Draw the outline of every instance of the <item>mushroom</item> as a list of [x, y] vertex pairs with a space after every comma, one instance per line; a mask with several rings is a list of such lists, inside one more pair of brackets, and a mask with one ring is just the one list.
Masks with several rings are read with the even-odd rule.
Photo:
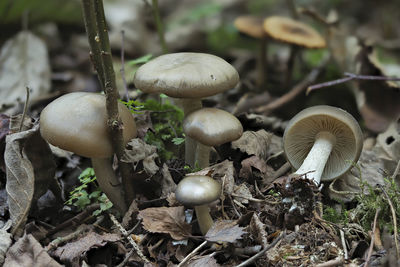
[[240, 32], [259, 40], [259, 54], [257, 58], [258, 71], [257, 84], [259, 87], [263, 87], [265, 83], [266, 78], [266, 68], [267, 64], [266, 59], [266, 32], [264, 31], [263, 24], [264, 19], [260, 17], [249, 15], [243, 15], [245, 16], [240, 16], [234, 20], [234, 25]]
[[[70, 151], [82, 156], [91, 158], [92, 164], [100, 187], [117, 209], [122, 212], [125, 212], [127, 208], [123, 197], [121, 184], [115, 175], [110, 157], [114, 154], [107, 126], [106, 101], [105, 96], [100, 94], [83, 92], [74, 92], [59, 97], [44, 108], [40, 116], [40, 131], [43, 138], [49, 143], [62, 149]], [[123, 137], [125, 145], [131, 139], [136, 137], [137, 132], [133, 116], [128, 109], [123, 104], [118, 103], [119, 114], [123, 124]]]
[[363, 137], [362, 132], [356, 120], [347, 112], [339, 108], [323, 105], [306, 108], [300, 112], [290, 120], [285, 130], [283, 138], [283, 145], [287, 160], [297, 171], [293, 174], [301, 175], [305, 175], [317, 185], [322, 181], [330, 181], [340, 176], [349, 170], [353, 166], [353, 162], [357, 162], [361, 152], [363, 143]]
[[286, 83], [289, 84], [290, 82], [294, 64], [294, 60], [297, 52], [301, 47], [303, 47], [312, 49], [323, 48], [327, 45], [324, 39], [319, 33], [309, 26], [303, 23], [289, 18], [278, 16], [271, 16], [264, 20], [264, 29], [268, 36], [274, 39], [291, 45], [291, 53], [288, 61]]
[[177, 200], [184, 205], [190, 206], [194, 206], [199, 226], [202, 233], [204, 236], [213, 224], [213, 220], [210, 215], [208, 205], [219, 198], [221, 194], [221, 185], [216, 181], [210, 177], [204, 176], [198, 175], [200, 176], [187, 176], [179, 182], [176, 189], [175, 194]]
[[193, 112], [186, 117], [183, 123], [183, 129], [186, 135], [195, 140], [199, 143], [196, 151], [195, 160], [199, 165], [200, 168], [208, 167], [209, 161], [210, 146], [216, 146], [239, 139], [242, 136], [243, 128], [239, 120], [233, 115], [226, 111], [215, 108], [204, 108]]
[[[179, 53], [167, 54], [160, 56], [141, 66], [136, 72], [134, 78], [134, 83], [136, 87], [146, 93], [162, 93], [174, 98], [178, 98], [182, 99], [181, 103], [185, 116], [202, 107], [201, 99], [210, 96], [223, 92], [236, 86], [239, 81], [239, 77], [238, 73], [231, 65], [221, 58], [210, 54], [181, 52], [183, 53]], [[193, 167], [194, 161], [194, 152], [196, 148], [196, 143], [191, 139], [186, 137], [185, 144], [185, 158], [186, 162]]]

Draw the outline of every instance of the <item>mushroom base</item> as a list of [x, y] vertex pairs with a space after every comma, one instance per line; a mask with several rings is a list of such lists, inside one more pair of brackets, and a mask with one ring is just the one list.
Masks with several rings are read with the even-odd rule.
[[122, 193], [123, 191], [121, 182], [118, 180], [112, 167], [111, 158], [92, 158], [92, 166], [94, 170], [96, 177], [97, 182], [102, 190], [113, 204], [120, 212], [124, 213], [128, 210]]

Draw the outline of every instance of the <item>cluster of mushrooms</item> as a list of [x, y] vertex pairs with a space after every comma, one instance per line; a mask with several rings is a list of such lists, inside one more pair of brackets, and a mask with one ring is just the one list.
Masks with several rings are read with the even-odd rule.
[[[183, 128], [185, 133], [185, 160], [188, 165], [203, 168], [209, 165], [210, 147], [219, 145], [236, 140], [242, 136], [243, 128], [239, 120], [231, 114], [223, 110], [215, 108], [202, 108], [201, 99], [223, 92], [236, 86], [239, 81], [239, 74], [228, 62], [214, 55], [199, 53], [174, 53], [160, 56], [141, 66], [135, 74], [134, 83], [136, 87], [146, 93], [161, 93], [173, 98], [184, 110]], [[299, 112], [289, 123], [285, 131], [283, 139], [284, 148], [287, 159], [296, 171], [293, 175], [299, 175], [311, 180], [317, 185], [322, 181], [329, 181], [345, 173], [359, 158], [362, 146], [362, 133], [356, 120], [347, 112], [339, 108], [327, 106], [315, 106]], [[40, 118], [40, 131], [44, 139], [51, 144], [58, 147], [92, 159], [92, 164], [100, 187], [114, 205], [121, 211], [126, 211], [126, 204], [121, 194], [115, 192], [122, 192], [121, 184], [112, 167], [112, 157], [113, 153], [109, 134], [107, 130], [107, 118], [105, 104], [105, 95], [80, 92], [67, 94], [50, 103], [42, 112]], [[220, 198], [221, 184], [210, 177], [189, 175], [180, 181], [175, 194], [178, 201], [185, 205], [194, 207], [201, 232], [205, 235], [213, 223], [207, 206]], [[125, 144], [137, 135], [135, 122], [131, 113], [123, 104], [119, 103], [119, 113], [123, 123], [123, 136]], [[307, 35], [310, 31], [298, 26], [290, 26], [293, 32], [300, 32]], [[264, 21], [264, 27], [277, 23], [275, 17]], [[295, 38], [292, 43], [299, 44], [300, 40]], [[249, 35], [257, 36], [257, 31]], [[287, 25], [292, 25], [290, 21], [286, 21]], [[241, 25], [238, 20], [235, 25]], [[314, 44], [315, 47], [322, 45]], [[268, 34], [273, 37], [273, 33]]]

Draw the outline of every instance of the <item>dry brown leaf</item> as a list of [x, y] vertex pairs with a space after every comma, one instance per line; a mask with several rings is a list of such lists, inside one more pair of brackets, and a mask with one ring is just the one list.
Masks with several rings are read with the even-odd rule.
[[248, 199], [253, 197], [250, 191], [247, 186], [243, 183], [239, 185], [235, 185], [234, 190], [235, 195], [242, 196], [240, 197], [234, 196], [234, 199], [243, 204], [247, 204], [249, 203]]
[[47, 252], [40, 244], [32, 235], [28, 234], [19, 239], [8, 251], [6, 255], [6, 259], [4, 265], [8, 267], [28, 267], [37, 266], [56, 267], [60, 267], [62, 266], [49, 256]]
[[166, 233], [170, 234], [173, 239], [178, 240], [182, 240], [186, 238], [191, 235], [191, 225], [185, 222], [185, 217], [184, 206], [178, 207], [165, 207], [149, 208], [139, 211], [139, 217], [143, 219], [142, 223], [144, 228], [148, 231], [154, 233]]
[[255, 155], [262, 159], [267, 159], [268, 154], [267, 152], [270, 142], [272, 134], [262, 129], [256, 132], [252, 131], [245, 131], [242, 136], [242, 137], [237, 140], [232, 142], [232, 149], [238, 149], [242, 152], [250, 156]]
[[57, 248], [52, 254], [57, 257], [63, 262], [71, 266], [80, 266], [79, 263], [83, 255], [91, 249], [93, 248], [97, 248], [105, 246], [109, 242], [114, 242], [119, 240], [122, 238], [116, 234], [106, 233], [101, 235], [95, 232], [91, 231], [84, 236], [72, 242], [67, 243], [63, 246]]
[[12, 236], [8, 231], [11, 226], [11, 222], [10, 220], [2, 227], [4, 228], [0, 229], [0, 264], [2, 267], [6, 256], [6, 253], [10, 246], [11, 246], [12, 240]]
[[143, 168], [147, 174], [151, 176], [155, 174], [160, 169], [155, 162], [155, 159], [158, 158], [158, 154], [156, 153], [157, 149], [156, 147], [145, 143], [144, 141], [138, 138], [134, 138], [129, 142], [122, 158], [122, 162], [133, 163], [135, 168], [141, 160], [143, 163]]
[[7, 181], [6, 188], [8, 196], [8, 203], [10, 212], [10, 216], [13, 222], [12, 233], [17, 235], [21, 235], [31, 206], [32, 202], [36, 200], [47, 191], [49, 185], [54, 178], [55, 170], [55, 165], [51, 151], [47, 143], [42, 139], [37, 126], [33, 129], [15, 134], [8, 135], [6, 139], [6, 149], [4, 154], [7, 173]]
[[[24, 102], [26, 95], [26, 86], [30, 87], [30, 100], [33, 101], [39, 97], [44, 95], [50, 91], [50, 79], [51, 73], [46, 44], [41, 39], [37, 37], [29, 31], [21, 31], [14, 37], [8, 40], [1, 49], [0, 56], [0, 61], [3, 65], [0, 69], [0, 106], [6, 104], [14, 104], [18, 102]], [[15, 113], [15, 109], [8, 112]]]
[[[396, 121], [400, 116], [400, 87], [396, 84], [390, 81], [374, 80], [360, 80], [356, 81], [357, 87], [356, 97], [359, 110], [365, 121], [366, 127], [371, 130], [377, 132], [385, 131], [391, 122]], [[366, 45], [362, 45], [360, 51], [357, 56], [357, 73], [363, 75], [369, 75], [384, 76], [386, 75], [380, 65], [375, 55], [373, 48]]]
[[265, 247], [266, 247], [268, 243], [267, 238], [268, 235], [266, 231], [265, 230], [265, 226], [261, 221], [258, 216], [254, 213], [253, 214], [252, 219], [251, 219], [249, 227], [250, 233], [252, 236], [257, 242]]
[[210, 254], [211, 255], [199, 256], [195, 256], [192, 258], [185, 264], [182, 266], [189, 267], [205, 267], [203, 266], [212, 267], [217, 267], [222, 266], [218, 264], [214, 257]]
[[253, 179], [266, 181], [263, 183], [267, 183], [266, 179], [272, 176], [271, 174], [275, 171], [272, 168], [266, 164], [266, 161], [261, 159], [256, 156], [253, 156], [243, 160], [241, 163], [242, 167], [239, 172], [239, 177], [246, 179]]
[[168, 168], [167, 164], [164, 163], [161, 171], [162, 175], [161, 186], [161, 190], [162, 194], [161, 197], [166, 197], [171, 193], [175, 192], [177, 186], [173, 180]]
[[220, 181], [220, 183], [224, 185], [223, 192], [226, 194], [231, 194], [233, 191], [235, 183], [234, 178], [235, 169], [233, 165], [233, 161], [226, 160], [224, 161], [206, 168], [198, 172], [187, 174], [190, 175], [202, 175], [209, 176], [219, 181]]
[[226, 220], [222, 220], [214, 222], [213, 226], [209, 229], [205, 237], [205, 239], [211, 242], [227, 242], [232, 243], [236, 241], [237, 239], [241, 239], [241, 236], [246, 233], [243, 229], [245, 228], [238, 226], [237, 222], [236, 221]]

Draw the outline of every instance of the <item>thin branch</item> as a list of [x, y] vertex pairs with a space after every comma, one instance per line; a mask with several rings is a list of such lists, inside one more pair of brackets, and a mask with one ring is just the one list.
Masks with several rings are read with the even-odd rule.
[[125, 33], [123, 29], [121, 32], [121, 67], [120, 71], [123, 84], [125, 91], [127, 101], [129, 101], [130, 100], [129, 95], [129, 93], [126, 79], [125, 74], [125, 63], [124, 56], [125, 52], [124, 48], [125, 38]]
[[122, 133], [123, 125], [118, 113], [118, 100], [119, 96], [116, 84], [115, 75], [112, 59], [107, 27], [105, 19], [103, 4], [102, 0], [82, 0], [85, 26], [88, 36], [91, 53], [92, 61], [98, 73], [99, 79], [106, 96], [106, 106], [108, 119], [107, 121], [113, 149], [117, 156], [121, 173], [123, 187], [125, 192], [125, 198], [127, 206], [133, 199], [135, 194], [129, 178], [131, 173], [129, 165], [120, 161], [124, 153], [124, 146]]
[[378, 185], [384, 194], [387, 200], [390, 207], [393, 222], [394, 238], [396, 249], [397, 259], [400, 259], [400, 250], [398, 242], [398, 237], [397, 220], [396, 213], [392, 202], [389, 196], [386, 191], [383, 187], [382, 185]]
[[190, 253], [179, 263], [177, 267], [181, 267], [192, 257], [207, 244], [208, 241], [207, 240], [202, 243]]
[[133, 239], [128, 233], [122, 226], [118, 221], [113, 214], [109, 213], [108, 213], [111, 220], [118, 229], [123, 235], [124, 237], [128, 239], [129, 243], [130, 243], [137, 254], [144, 262], [148, 263], [150, 262], [140, 249], [139, 247]]
[[330, 57], [326, 56], [319, 66], [312, 70], [301, 82], [296, 85], [288, 92], [277, 99], [267, 104], [268, 105], [261, 106], [255, 109], [255, 112], [258, 113], [268, 114], [274, 110], [282, 106], [292, 100], [303, 91], [307, 88], [307, 86], [314, 82], [320, 74], [328, 62]]
[[26, 87], [26, 99], [24, 105], [23, 113], [22, 115], [20, 124], [18, 132], [21, 132], [24, 122], [25, 117], [27, 112], [29, 101], [30, 94], [30, 90], [29, 87]]
[[340, 233], [341, 241], [344, 253], [344, 259], [347, 260], [348, 260], [348, 253], [346, 243], [344, 232], [344, 231], [340, 229], [340, 231], [339, 229]]
[[164, 54], [168, 53], [168, 50], [165, 39], [164, 34], [163, 24], [162, 24], [159, 12], [158, 1], [159, 0], [152, 0], [152, 7], [154, 18], [156, 24], [157, 30], [162, 48], [162, 50]]
[[327, 87], [333, 86], [339, 84], [347, 82], [355, 79], [360, 80], [368, 80], [389, 81], [400, 81], [400, 78], [396, 77], [383, 76], [365, 75], [360, 75], [347, 72], [344, 73], [345, 78], [342, 78], [318, 84], [313, 85], [308, 87], [306, 92], [307, 96], [311, 91], [322, 88]]
[[376, 229], [377, 224], [377, 220], [380, 210], [380, 208], [379, 207], [376, 211], [373, 223], [370, 246], [368, 251], [367, 258], [365, 262], [364, 267], [368, 267], [371, 256], [373, 251], [374, 241], [375, 234], [374, 233]]

